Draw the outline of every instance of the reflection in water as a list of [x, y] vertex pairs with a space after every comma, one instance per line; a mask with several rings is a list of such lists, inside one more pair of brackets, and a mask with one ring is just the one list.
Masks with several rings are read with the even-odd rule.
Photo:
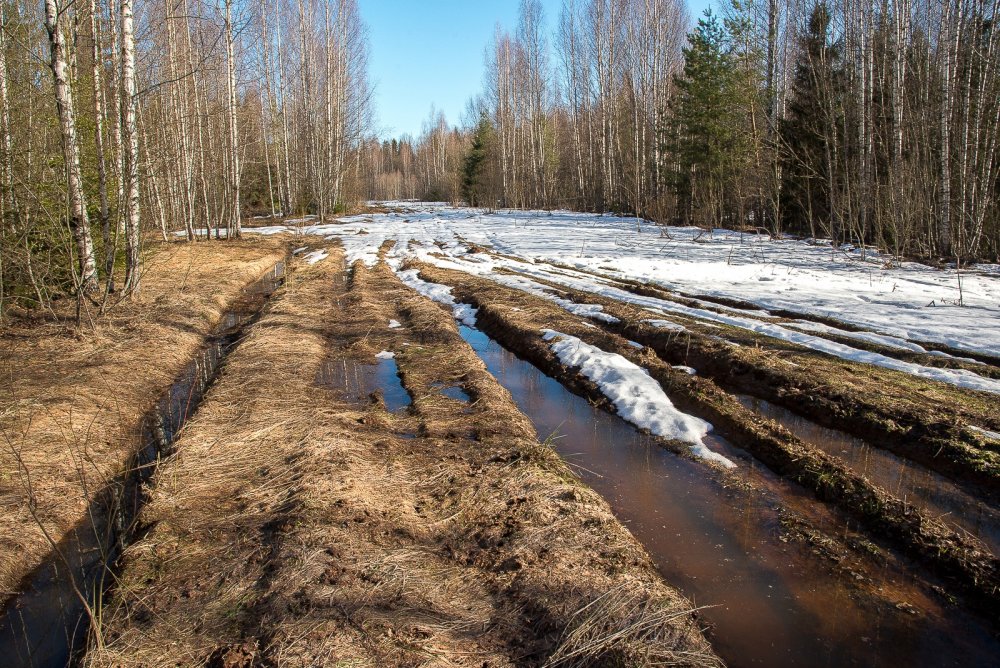
[[388, 411], [393, 413], [407, 408], [411, 403], [411, 398], [403, 386], [398, 374], [398, 368], [394, 359], [378, 359], [375, 364], [361, 363], [356, 360], [343, 358], [329, 360], [321, 366], [316, 382], [321, 386], [333, 388], [342, 394], [347, 401], [361, 403], [366, 402], [372, 393], [380, 391]]
[[739, 401], [747, 408], [782, 425], [800, 439], [842, 460], [854, 470], [898, 497], [940, 519], [959, 531], [965, 531], [982, 540], [994, 554], [1000, 554], [1000, 513], [987, 503], [973, 497], [947, 478], [885, 450], [871, 447], [863, 441], [838, 431], [820, 426], [784, 408], [751, 396], [738, 396]]
[[430, 387], [439, 391], [443, 396], [465, 403], [471, 403], [471, 399], [467, 393], [458, 385], [453, 385], [447, 386], [443, 383], [436, 382], [431, 383]]
[[[711, 606], [702, 613], [713, 627], [712, 644], [730, 666], [801, 666], [992, 665], [1000, 646], [979, 621], [956, 610], [943, 611], [907, 582], [892, 581], [887, 573], [880, 584], [893, 601], [916, 603], [924, 613], [916, 617], [885, 606], [860, 603], [855, 591], [796, 545], [780, 541], [778, 507], [802, 491], [786, 485], [780, 498], [725, 488], [698, 463], [671, 454], [622, 420], [596, 409], [526, 362], [519, 360], [479, 331], [462, 326], [461, 333], [534, 423], [541, 439], [553, 434], [552, 445], [583, 479], [606, 498], [617, 515], [652, 555], [665, 579], [683, 591], [696, 605]], [[751, 482], [777, 486], [751, 459], [723, 450], [726, 456], [736, 456], [741, 470]], [[713, 450], [726, 444], [711, 443]]]

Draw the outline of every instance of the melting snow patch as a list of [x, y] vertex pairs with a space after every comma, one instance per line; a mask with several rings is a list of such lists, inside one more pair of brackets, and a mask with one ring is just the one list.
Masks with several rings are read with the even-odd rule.
[[394, 319], [390, 319], [388, 326], [388, 328], [393, 329], [400, 328], [403, 326], [398, 321]]
[[451, 287], [439, 284], [431, 283], [423, 280], [418, 277], [419, 270], [407, 270], [405, 271], [397, 271], [397, 275], [403, 283], [425, 296], [436, 302], [452, 307], [454, 318], [468, 326], [475, 326], [477, 310], [469, 305], [455, 302]]
[[630, 346], [639, 350], [642, 350], [646, 347], [641, 344], [637, 342], [630, 340], [627, 341], [627, 342], [629, 346]]
[[602, 312], [604, 308], [600, 305], [592, 304], [578, 304], [569, 300], [554, 297], [553, 301], [571, 313], [582, 317], [586, 317], [608, 323], [612, 324], [620, 322], [618, 318]]
[[650, 320], [645, 320], [644, 322], [655, 328], [681, 332], [687, 330], [684, 326], [668, 320], [656, 319], [652, 319]]
[[[939, 307], [956, 298], [956, 271], [931, 268], [905, 262], [883, 267], [886, 257], [869, 248], [864, 261], [853, 251], [851, 262], [845, 262], [841, 251], [831, 252], [830, 241], [776, 240], [760, 244], [767, 237], [720, 231], [707, 235], [695, 228], [669, 228], [671, 252], [665, 254], [662, 242], [644, 222], [639, 235], [634, 219], [570, 212], [484, 212], [431, 203], [400, 202], [391, 204], [402, 212], [340, 218], [337, 223], [323, 224], [314, 217], [290, 217], [278, 224], [245, 230], [254, 234], [296, 233], [340, 238], [350, 256], [374, 264], [380, 244], [388, 238], [397, 241], [395, 254], [410, 252], [418, 256], [442, 253], [453, 261], [471, 245], [493, 246], [508, 257], [501, 258], [478, 254], [463, 264], [466, 270], [485, 276], [490, 268], [504, 266], [580, 290], [604, 292], [604, 296], [621, 301], [645, 299], [618, 293], [608, 279], [625, 278], [680, 292], [695, 292], [756, 305], [760, 309], [783, 310], [842, 320], [875, 335], [891, 337], [881, 343], [906, 347], [914, 345], [991, 353], [997, 350], [1000, 339], [1000, 266], [979, 265], [973, 272], [963, 272], [964, 294], [970, 308]], [[765, 313], [748, 312], [705, 301], [685, 302], [719, 315], [767, 317]], [[554, 262], [573, 264], [576, 270], [551, 267]], [[786, 325], [786, 330], [801, 335], [806, 330]], [[933, 300], [939, 308], [924, 307]], [[812, 331], [814, 337], [831, 333]], [[690, 314], [703, 320], [715, 318]], [[356, 234], [363, 227], [369, 234]]]
[[589, 318], [611, 324], [620, 323], [619, 319], [603, 312], [603, 306], [596, 304], [580, 304], [552, 294], [547, 287], [541, 285], [535, 281], [521, 276], [491, 275], [491, 279], [500, 284], [517, 289], [550, 301], [571, 313], [578, 316]]
[[457, 303], [453, 305], [453, 316], [463, 324], [472, 327], [474, 327], [476, 323], [476, 317], [478, 310], [467, 304]]
[[799, 320], [787, 326], [804, 331], [838, 336], [872, 343], [896, 350], [904, 350], [917, 353], [927, 352], [923, 347], [899, 337], [864, 331], [850, 331], [811, 321]]
[[294, 256], [299, 254], [310, 249], [309, 248], [308, 246], [304, 246], [296, 249], [292, 251], [292, 255]]
[[303, 257], [306, 262], [311, 265], [315, 264], [325, 259], [329, 256], [328, 253], [322, 250], [318, 250], [309, 253]]
[[387, 360], [395, 358], [395, 353], [388, 351], [383, 350], [375, 355], [376, 358], [382, 360]]
[[361, 261], [365, 266], [370, 268], [375, 266], [378, 263], [379, 257], [377, 252], [372, 251], [365, 249], [355, 249], [346, 253], [345, 261], [349, 267], [357, 261]]
[[1000, 433], [991, 431], [975, 426], [969, 426], [968, 428], [973, 431], [990, 440], [1000, 441]]
[[735, 468], [734, 462], [704, 446], [702, 438], [713, 428], [708, 422], [677, 410], [656, 381], [643, 369], [617, 354], [605, 352], [576, 338], [556, 331], [544, 329], [543, 339], [551, 342], [551, 349], [565, 366], [579, 368], [583, 375], [598, 385], [602, 392], [615, 406], [620, 417], [656, 435], [689, 443], [695, 456], [717, 463], [727, 468]]
[[685, 372], [689, 375], [698, 375], [695, 369], [689, 366], [677, 365], [672, 367], [673, 369]]

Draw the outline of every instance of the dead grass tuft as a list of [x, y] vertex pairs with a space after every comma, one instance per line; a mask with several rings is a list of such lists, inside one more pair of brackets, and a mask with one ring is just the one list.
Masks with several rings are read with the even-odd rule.
[[586, 605], [575, 613], [556, 650], [545, 663], [546, 667], [583, 668], [596, 665], [672, 666], [712, 660], [712, 655], [678, 651], [678, 635], [685, 631], [678, 629], [678, 624], [691, 624], [691, 611], [682, 611], [658, 606], [633, 583], [626, 583], [609, 591]]

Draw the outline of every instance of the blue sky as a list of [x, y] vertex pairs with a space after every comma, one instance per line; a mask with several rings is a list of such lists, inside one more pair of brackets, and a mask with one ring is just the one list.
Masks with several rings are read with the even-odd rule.
[[[407, 133], [417, 136], [433, 105], [444, 112], [449, 122], [458, 123], [467, 101], [481, 90], [484, 49], [491, 39], [497, 22], [510, 31], [516, 30], [519, 0], [358, 0], [362, 15], [369, 29], [371, 45], [370, 75], [377, 88], [376, 101], [380, 135], [386, 137], [398, 136]], [[552, 27], [557, 20], [563, 0], [542, 0], [548, 23]], [[689, 12], [698, 15], [710, 0], [688, 0]]]

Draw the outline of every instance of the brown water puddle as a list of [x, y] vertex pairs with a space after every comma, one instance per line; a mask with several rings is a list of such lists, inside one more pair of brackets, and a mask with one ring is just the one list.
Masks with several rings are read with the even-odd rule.
[[966, 532], [979, 539], [995, 554], [1000, 554], [1000, 512], [989, 504], [977, 499], [945, 477], [885, 450], [873, 447], [861, 440], [838, 431], [826, 428], [799, 416], [784, 408], [754, 397], [740, 395], [736, 398], [747, 408], [782, 425], [801, 440], [842, 460], [855, 471], [903, 500], [940, 519], [959, 532]]
[[[898, 665], [993, 666], [1000, 644], [982, 620], [955, 608], [944, 609], [905, 574], [889, 568], [866, 575], [888, 601], [876, 602], [849, 583], [845, 574], [833, 574], [828, 564], [810, 554], [808, 546], [782, 540], [781, 507], [786, 504], [809, 505], [820, 524], [832, 521], [827, 510], [803, 491], [776, 478], [739, 451], [717, 439], [709, 445], [736, 460], [746, 481], [780, 494], [746, 492], [741, 486], [725, 487], [702, 464], [672, 454], [623, 421], [597, 409], [481, 333], [463, 326], [460, 332], [534, 423], [542, 439], [553, 433], [552, 445], [584, 480], [607, 499], [616, 514], [652, 555], [665, 579], [699, 605], [710, 606], [701, 614], [710, 623], [713, 646], [730, 666], [894, 666]], [[912, 604], [922, 611], [917, 616], [895, 608], [893, 602]]]

